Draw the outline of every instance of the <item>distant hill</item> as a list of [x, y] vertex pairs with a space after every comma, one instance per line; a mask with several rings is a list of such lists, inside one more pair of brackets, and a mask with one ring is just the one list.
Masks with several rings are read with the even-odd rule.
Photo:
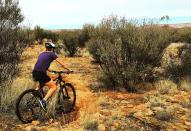
[[72, 31], [81, 30], [79, 29], [50, 29], [52, 30], [48, 30], [55, 33], [65, 31]]
[[191, 23], [182, 23], [178, 24], [158, 24], [161, 26], [167, 25], [173, 28], [180, 28], [191, 27]]
[[[182, 23], [178, 24], [167, 24], [165, 25], [167, 25], [173, 28], [180, 28], [191, 27], [191, 23]], [[54, 32], [57, 33], [55, 32], [68, 31], [72, 31], [81, 30], [79, 29], [51, 29], [50, 31]], [[165, 24], [158, 24], [161, 26], [164, 26]]]
[[191, 27], [191, 23], [182, 23], [180, 24], [169, 24], [169, 26], [174, 28], [178, 28]]

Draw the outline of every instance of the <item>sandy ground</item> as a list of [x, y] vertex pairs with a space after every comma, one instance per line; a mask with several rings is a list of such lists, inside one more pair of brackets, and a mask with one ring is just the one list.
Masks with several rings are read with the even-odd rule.
[[[17, 131], [24, 130], [29, 131], [33, 130], [52, 131], [62, 130], [65, 131], [82, 131], [86, 128], [95, 129], [102, 131], [109, 130], [123, 131], [130, 130], [167, 130], [190, 130], [191, 126], [190, 117], [191, 115], [190, 108], [191, 110], [190, 101], [186, 103], [182, 103], [183, 100], [189, 100], [191, 92], [177, 91], [177, 89], [174, 93], [163, 95], [161, 95], [159, 91], [153, 90], [140, 94], [123, 92], [119, 92], [110, 90], [103, 92], [99, 91], [100, 85], [101, 86], [98, 80], [98, 76], [100, 71], [99, 65], [92, 63], [93, 59], [89, 56], [83, 57], [73, 57], [75, 58], [60, 56], [62, 60], [68, 68], [74, 70], [74, 74], [67, 75], [63, 77], [64, 80], [73, 84], [76, 90], [77, 98], [75, 111], [68, 114], [62, 115], [56, 119], [51, 119], [44, 121], [35, 121], [31, 123], [27, 124], [23, 124], [19, 121], [14, 112], [6, 114], [0, 114], [0, 129], [5, 130], [19, 130]], [[33, 48], [28, 48], [24, 53], [22, 58], [23, 62], [20, 66], [21, 68], [21, 73], [19, 74], [19, 78], [26, 79], [31, 79], [31, 72], [35, 63], [37, 59], [38, 54], [43, 50], [43, 46], [36, 46]], [[156, 119], [156, 114], [162, 110], [164, 106], [165, 111], [167, 109], [173, 110], [173, 119], [168, 121], [163, 121]], [[51, 64], [51, 69], [60, 70], [62, 69], [55, 63]], [[98, 125], [98, 129], [94, 127], [92, 120], [95, 120]], [[164, 104], [163, 106], [157, 107], [158, 103], [160, 105]], [[97, 91], [92, 90], [92, 88], [97, 88]], [[164, 114], [163, 117], [167, 115], [169, 114]]]

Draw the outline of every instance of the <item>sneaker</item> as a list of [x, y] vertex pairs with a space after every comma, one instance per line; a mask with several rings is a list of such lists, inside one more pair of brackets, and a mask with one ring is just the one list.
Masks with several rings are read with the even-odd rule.
[[46, 102], [43, 98], [42, 100], [39, 100], [40, 105], [43, 110], [46, 111]]

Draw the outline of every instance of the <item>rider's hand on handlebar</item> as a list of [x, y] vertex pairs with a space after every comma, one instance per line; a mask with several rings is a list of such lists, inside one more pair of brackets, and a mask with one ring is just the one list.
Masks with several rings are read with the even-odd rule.
[[50, 72], [54, 71], [52, 69], [48, 69], [49, 73]]
[[69, 73], [73, 73], [74, 71], [69, 69], [68, 72]]

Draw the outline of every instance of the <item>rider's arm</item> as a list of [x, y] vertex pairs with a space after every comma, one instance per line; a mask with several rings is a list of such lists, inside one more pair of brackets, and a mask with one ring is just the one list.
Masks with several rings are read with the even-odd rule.
[[63, 62], [58, 59], [54, 60], [56, 61], [64, 68], [69, 71], [71, 70], [67, 68], [66, 68]]
[[50, 72], [53, 70], [49, 69], [47, 70]]

